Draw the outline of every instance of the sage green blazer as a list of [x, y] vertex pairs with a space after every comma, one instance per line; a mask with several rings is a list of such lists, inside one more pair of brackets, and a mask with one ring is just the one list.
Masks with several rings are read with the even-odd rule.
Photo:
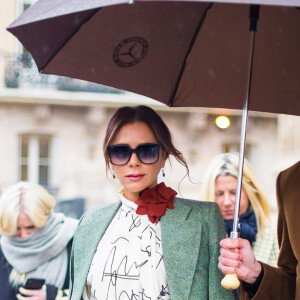
[[[223, 300], [228, 299], [235, 299], [235, 293], [224, 289], [220, 284], [223, 275], [218, 268], [219, 246], [219, 241], [225, 237], [223, 219], [216, 203], [195, 201], [175, 198], [174, 203], [175, 209], [172, 210], [168, 209], [165, 216], [161, 217], [161, 222], [163, 257], [172, 300], [203, 299]], [[117, 203], [92, 210], [88, 212], [83, 216], [75, 233], [71, 257], [71, 270], [70, 295], [69, 299], [74, 300], [80, 300], [85, 286], [90, 266], [98, 245], [99, 241], [121, 205], [121, 200]]]

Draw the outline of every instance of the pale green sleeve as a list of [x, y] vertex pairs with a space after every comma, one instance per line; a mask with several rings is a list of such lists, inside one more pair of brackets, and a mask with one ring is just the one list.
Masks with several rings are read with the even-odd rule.
[[220, 240], [225, 238], [224, 222], [217, 204], [213, 203], [214, 205], [210, 206], [210, 211], [208, 215], [208, 219], [209, 237], [208, 235], [209, 243], [209, 253], [210, 257], [209, 262], [209, 299], [219, 300], [232, 299], [237, 299], [237, 292], [224, 289], [220, 283], [224, 276], [222, 272], [218, 269], [218, 258], [220, 254], [220, 248], [219, 244]]

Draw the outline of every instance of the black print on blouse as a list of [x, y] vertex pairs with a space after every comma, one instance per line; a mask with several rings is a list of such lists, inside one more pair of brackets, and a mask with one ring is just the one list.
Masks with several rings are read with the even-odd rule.
[[159, 266], [161, 262], [162, 260], [163, 262], [163, 256], [161, 252], [158, 251], [161, 249], [160, 239], [156, 236], [156, 240], [159, 242], [156, 242], [156, 252], [160, 257], [160, 258], [156, 267], [157, 270]]
[[151, 297], [147, 296], [145, 293], [144, 288], [142, 292], [138, 292], [140, 293], [142, 298], [140, 299], [142, 300], [151, 299]]
[[122, 291], [120, 295], [119, 296], [118, 300], [124, 299], [125, 300], [139, 300], [139, 295], [134, 293], [135, 292], [131, 291], [131, 295], [129, 295], [126, 291]]
[[132, 211], [128, 210], [124, 210], [121, 206], [121, 208], [119, 212], [118, 219], [120, 219], [122, 213], [124, 212], [125, 213], [125, 217], [127, 217], [130, 213]]
[[122, 239], [128, 242], [130, 241], [124, 237], [120, 237], [113, 242], [110, 244], [115, 244], [116, 243], [120, 240]]
[[149, 244], [148, 247], [147, 245], [145, 249], [142, 249], [141, 247], [141, 251], [147, 253], [149, 258], [151, 255], [151, 247]]
[[160, 297], [158, 299], [164, 299], [162, 298], [161, 297], [162, 296], [166, 296], [166, 295], [170, 296], [169, 288], [168, 284], [164, 287], [162, 284], [162, 288], [160, 293]]
[[150, 227], [150, 238], [151, 240], [153, 235], [156, 236], [156, 232], [154, 228], [152, 227]]
[[149, 226], [148, 224], [142, 232], [143, 233], [146, 231]]
[[[102, 281], [103, 281], [105, 277], [110, 277], [110, 280], [107, 292], [107, 296], [106, 299], [108, 299], [110, 289], [113, 288], [115, 289], [115, 295], [117, 292], [117, 283], [119, 279], [132, 280], [139, 280], [139, 273], [138, 269], [142, 267], [143, 265], [147, 263], [147, 260], [145, 261], [141, 264], [137, 264], [137, 262], [133, 262], [129, 268], [127, 265], [127, 259], [128, 261], [127, 255], [124, 256], [119, 265], [119, 266], [114, 267], [115, 263], [115, 257], [117, 248], [118, 247], [114, 246], [111, 251], [106, 262], [105, 263], [104, 269], [102, 277]], [[120, 292], [123, 293], [127, 293], [124, 291]], [[143, 298], [141, 299], [145, 299], [147, 298]]]
[[[129, 266], [127, 254], [123, 257], [119, 265], [115, 261], [118, 248], [116, 247], [123, 247], [122, 240], [129, 242], [127, 238], [120, 236], [115, 241], [111, 242], [112, 245], [116, 244], [111, 250], [105, 263], [102, 278], [102, 283], [105, 278], [109, 277], [109, 283], [107, 291], [106, 300], [110, 300], [110, 292], [113, 292], [115, 300], [167, 300], [166, 296], [170, 299], [169, 286], [162, 286], [159, 296], [154, 299], [146, 295], [145, 290], [136, 294], [132, 289], [131, 292], [124, 290], [120, 290], [120, 285], [118, 289], [118, 281], [129, 280], [140, 280], [140, 273], [139, 269], [149, 262], [148, 258], [140, 264], [134, 262]], [[142, 240], [143, 238], [143, 234], [149, 229], [150, 240], [154, 238], [156, 247], [155, 252], [158, 258], [158, 262], [155, 269], [157, 269], [163, 260], [163, 256], [160, 252], [162, 248], [160, 242], [162, 241], [156, 235], [155, 227], [148, 225], [142, 230], [142, 235], [136, 237]], [[141, 226], [141, 218], [130, 213], [132, 211], [127, 211], [121, 208], [118, 217], [119, 220], [123, 211], [125, 217], [130, 218], [131, 224], [128, 232], [130, 232]], [[142, 252], [147, 253], [147, 257], [151, 257], [151, 246], [147, 245], [145, 249], [141, 249]], [[119, 245], [120, 241], [122, 245]]]
[[132, 223], [129, 229], [129, 232], [133, 230], [135, 228], [139, 227], [141, 224], [141, 220], [137, 215], [135, 218], [132, 214]]
[[160, 258], [156, 267], [157, 270], [160, 264], [162, 260], [163, 262], [163, 256], [161, 254], [161, 258]]

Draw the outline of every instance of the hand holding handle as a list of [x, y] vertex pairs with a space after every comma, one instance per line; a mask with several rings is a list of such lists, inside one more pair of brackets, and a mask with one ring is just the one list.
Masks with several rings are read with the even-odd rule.
[[[221, 285], [226, 289], [230, 289], [228, 290], [236, 289], [240, 286], [240, 282], [237, 277], [235, 272], [230, 274], [226, 274], [223, 279], [222, 278]], [[239, 237], [239, 233], [237, 230], [230, 232], [230, 238], [233, 239]], [[237, 220], [236, 223], [235, 228], [240, 227], [240, 225]]]

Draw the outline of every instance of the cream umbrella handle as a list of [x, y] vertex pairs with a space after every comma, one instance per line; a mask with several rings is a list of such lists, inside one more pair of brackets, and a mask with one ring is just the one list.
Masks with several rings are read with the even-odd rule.
[[[226, 274], [223, 279], [222, 278], [221, 285], [226, 289], [231, 290], [236, 289], [240, 286], [240, 282], [238, 278], [237, 277], [236, 273], [232, 273], [230, 274]], [[239, 233], [236, 228], [236, 231], [232, 231], [230, 234], [230, 238], [232, 239], [237, 238], [239, 237]], [[239, 224], [237, 222], [237, 227], [239, 227], [240, 228]]]
[[231, 274], [226, 274], [224, 278], [222, 279], [221, 284], [225, 289], [231, 290], [236, 289], [240, 286], [240, 282], [237, 277], [235, 272]]

